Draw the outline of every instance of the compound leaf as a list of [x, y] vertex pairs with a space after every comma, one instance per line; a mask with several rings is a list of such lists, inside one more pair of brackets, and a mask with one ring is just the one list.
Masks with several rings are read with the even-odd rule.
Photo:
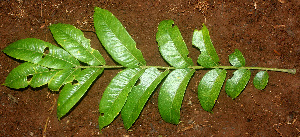
[[268, 83], [269, 76], [267, 72], [265, 71], [261, 71], [257, 73], [253, 80], [253, 83], [256, 88], [260, 90], [264, 89]]
[[229, 62], [230, 62], [232, 66], [237, 67], [244, 67], [245, 65], [245, 59], [241, 52], [237, 49], [235, 49], [235, 52], [229, 55]]
[[68, 112], [69, 112], [72, 107], [78, 102], [88, 89], [94, 80], [102, 73], [104, 69], [102, 68], [87, 68], [79, 72], [75, 76], [73, 83], [69, 83], [64, 86], [59, 95], [57, 103], [57, 115], [59, 119], [63, 116]]
[[145, 69], [135, 68], [128, 68], [120, 72], [113, 78], [104, 92], [101, 100], [99, 106], [99, 110], [100, 114], [98, 122], [99, 122], [99, 129], [101, 129], [106, 126], [110, 124], [119, 113], [124, 105], [127, 99], [127, 97], [132, 88], [140, 76], [144, 73]]
[[67, 52], [66, 51], [47, 42], [45, 42], [41, 40], [33, 38], [29, 38], [25, 39], [19, 40], [11, 44], [4, 49], [3, 52], [10, 56], [15, 58], [18, 59], [26, 61], [43, 66], [50, 68], [59, 69], [65, 69], [75, 67], [80, 65], [78, 61]]
[[220, 61], [215, 49], [211, 41], [207, 27], [203, 24], [203, 26], [201, 30], [195, 30], [193, 35], [192, 44], [198, 48], [200, 49], [201, 53], [199, 56], [198, 60], [197, 62], [202, 66], [207, 68], [215, 66], [217, 66], [219, 61]]
[[233, 77], [230, 79], [228, 79], [225, 85], [225, 90], [228, 96], [229, 96], [233, 99], [235, 99], [242, 91], [245, 87], [249, 81], [251, 74], [250, 70], [246, 69], [239, 69], [235, 71]]
[[58, 91], [62, 85], [64, 85], [73, 81], [75, 77], [76, 74], [80, 72], [80, 69], [78, 68], [72, 68], [70, 69], [66, 69], [58, 71], [50, 80], [48, 84], [48, 88], [52, 90], [53, 91]]
[[18, 89], [20, 88], [24, 88], [28, 86], [30, 82], [31, 81], [27, 78], [30, 76], [34, 76], [33, 75], [45, 72], [49, 72], [49, 69], [46, 68], [36, 64], [28, 63], [30, 62], [26, 62], [22, 64], [15, 68], [10, 72], [5, 80], [5, 81], [4, 85], [9, 87], [12, 88]]
[[102, 44], [110, 55], [111, 55], [114, 60], [123, 66], [131, 68], [133, 68], [137, 67], [141, 65], [146, 65], [146, 61], [145, 61], [141, 52], [141, 51], [136, 48], [136, 43], [131, 37], [118, 19], [110, 12], [104, 9], [98, 8], [100, 7], [95, 7], [94, 20], [94, 25], [96, 32], [97, 35]]
[[105, 61], [101, 54], [100, 54], [98, 50], [91, 48], [90, 41], [89, 39], [85, 38], [83, 32], [80, 30], [71, 25], [67, 24], [63, 24], [59, 23], [60, 24], [53, 24], [49, 27], [54, 38], [57, 42], [59, 44], [67, 51], [76, 58], [81, 61], [88, 64], [89, 65], [95, 66], [100, 65], [104, 65]]
[[184, 94], [188, 83], [192, 75], [194, 74], [195, 70], [193, 69], [189, 69], [185, 68], [187, 69], [176, 69], [170, 73], [164, 82], [160, 90], [158, 98], [158, 106], [160, 114], [163, 120], [170, 123], [174, 124], [178, 124], [180, 119], [180, 110]]
[[123, 108], [122, 109], [121, 114], [125, 129], [129, 129], [138, 117], [148, 99], [157, 86], [161, 81], [169, 72], [169, 70], [167, 70], [161, 73], [157, 68], [152, 67], [147, 69], [146, 69], [142, 76], [140, 78], [140, 83], [136, 86], [134, 86], [129, 94], [126, 102]]
[[178, 68], [186, 68], [189, 66], [193, 65], [192, 59], [186, 56], [189, 54], [189, 53], [185, 43], [177, 26], [175, 25], [174, 27], [174, 21], [172, 20], [165, 20], [161, 22], [160, 23], [158, 27], [158, 31], [156, 35], [156, 39], [158, 43], [159, 49], [160, 52], [163, 58], [172, 66]]
[[212, 110], [218, 97], [222, 86], [226, 77], [226, 70], [218, 69], [219, 68], [211, 70], [210, 71], [206, 73], [200, 82], [198, 88], [198, 98], [202, 107], [205, 111], [212, 112]]

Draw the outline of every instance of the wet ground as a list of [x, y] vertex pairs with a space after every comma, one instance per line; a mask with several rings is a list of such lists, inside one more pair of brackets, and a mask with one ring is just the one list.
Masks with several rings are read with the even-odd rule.
[[[55, 23], [64, 23], [71, 24], [84, 31], [85, 36], [91, 40], [92, 47], [99, 50], [109, 65], [116, 65], [105, 51], [94, 33], [92, 14], [95, 6], [109, 10], [122, 22], [137, 44], [137, 48], [141, 50], [148, 66], [153, 65], [168, 66], [159, 53], [155, 37], [159, 22], [168, 19], [173, 19], [180, 30], [190, 52], [189, 56], [193, 59], [195, 65], [199, 53], [198, 49], [192, 46], [192, 36], [194, 29], [201, 29], [203, 22], [208, 27], [213, 43], [221, 61], [220, 65], [230, 65], [228, 61], [228, 55], [239, 49], [243, 54], [246, 60], [246, 66], [254, 66], [278, 68], [296, 68], [298, 73], [294, 75], [280, 72], [269, 72], [269, 83], [265, 89], [260, 91], [253, 86], [252, 80], [257, 71], [253, 69], [249, 84], [238, 98], [233, 100], [226, 95], [223, 87], [212, 113], [208, 113], [201, 108], [197, 96], [197, 86], [200, 80], [207, 71], [196, 71], [187, 88], [181, 110], [181, 123], [177, 125], [168, 124], [162, 120], [159, 114], [157, 104], [158, 88], [145, 106], [139, 118], [130, 130], [125, 130], [120, 116], [100, 133], [98, 127], [98, 106], [103, 92], [110, 81], [120, 70], [105, 70], [101, 76], [92, 86], [79, 104], [69, 114], [59, 121], [56, 116], [56, 101], [59, 95], [50, 91], [45, 87], [35, 89], [29, 88], [18, 90], [11, 89], [0, 85], [0, 136], [125, 136], [251, 136], [300, 136], [299, 107], [300, 76], [299, 74], [300, 48], [299, 44], [300, 28], [299, 20], [300, 16], [300, 2], [296, 0], [241, 0], [236, 2], [189, 0], [155, 0], [151, 1], [141, 0], [126, 0], [74, 1], [68, 0], [60, 1], [0, 0], [0, 7], [0, 44], [1, 50], [11, 43], [24, 38], [37, 38], [57, 45], [51, 35], [48, 26]], [[7, 56], [0, 52], [0, 83], [3, 83], [9, 72], [22, 62]], [[228, 71], [227, 78], [232, 76], [233, 71]]]

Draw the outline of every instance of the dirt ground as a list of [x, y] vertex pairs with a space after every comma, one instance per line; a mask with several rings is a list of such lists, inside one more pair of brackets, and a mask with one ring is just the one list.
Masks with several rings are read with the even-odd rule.
[[[56, 116], [56, 101], [59, 93], [52, 92], [46, 87], [34, 89], [29, 87], [25, 89], [17, 90], [0, 85], [0, 136], [80, 136], [121, 136], [125, 137], [134, 136], [292, 136], [300, 136], [300, 117], [299, 113], [300, 87], [300, 38], [300, 0], [248, 0], [228, 1], [174, 0], [106, 0], [94, 1], [90, 0], [80, 1], [67, 0], [61, 1], [47, 0], [0, 0], [0, 28], [1, 50], [11, 43], [23, 38], [37, 38], [57, 45], [48, 28], [49, 24], [60, 23], [71, 24], [84, 31], [85, 36], [91, 40], [92, 47], [99, 50], [109, 65], [116, 65], [103, 48], [94, 33], [89, 31], [94, 31], [92, 15], [95, 6], [109, 10], [122, 22], [137, 44], [137, 48], [141, 50], [148, 65], [168, 66], [159, 53], [155, 37], [159, 22], [171, 18], [179, 28], [190, 52], [189, 56], [193, 59], [195, 66], [197, 58], [200, 53], [191, 43], [194, 29], [201, 29], [203, 22], [208, 27], [213, 43], [220, 58], [220, 65], [230, 65], [228, 61], [228, 55], [239, 49], [243, 54], [246, 60], [246, 66], [254, 66], [278, 68], [296, 68], [298, 72], [294, 75], [280, 72], [269, 72], [269, 83], [263, 91], [256, 90], [252, 82], [254, 75], [259, 71], [253, 70], [250, 81], [240, 96], [234, 100], [227, 96], [223, 87], [212, 113], [208, 113], [201, 108], [197, 96], [197, 85], [207, 70], [196, 71], [187, 88], [181, 110], [181, 123], [177, 125], [168, 124], [162, 120], [158, 112], [157, 99], [160, 85], [149, 100], [138, 119], [130, 130], [126, 131], [123, 126], [121, 116], [118, 117], [100, 133], [98, 126], [98, 106], [103, 92], [110, 81], [120, 70], [106, 70], [95, 82], [81, 101], [69, 114], [59, 121]], [[5, 78], [12, 69], [18, 66], [21, 62], [9, 57], [1, 51], [0, 56], [0, 83], [4, 83]], [[227, 79], [232, 75], [233, 71], [227, 71]]]

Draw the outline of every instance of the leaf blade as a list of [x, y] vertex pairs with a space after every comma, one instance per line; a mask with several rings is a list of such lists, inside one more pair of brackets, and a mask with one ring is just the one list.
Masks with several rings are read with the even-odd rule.
[[10, 72], [5, 80], [4, 85], [8, 87], [17, 89], [24, 88], [28, 86], [30, 82], [27, 77], [31, 75], [37, 74], [38, 73], [47, 72], [49, 71], [47, 68], [34, 64], [27, 62], [24, 63], [15, 68]]
[[158, 98], [158, 105], [159, 111], [163, 120], [169, 123], [176, 124], [178, 124], [180, 119], [180, 110], [184, 94], [188, 83], [192, 75], [194, 74], [195, 70], [193, 69], [176, 69], [170, 73], [164, 82], [160, 90]]
[[[80, 65], [78, 61], [68, 53], [64, 50], [49, 43], [38, 39], [32, 38], [28, 38], [26, 39], [22, 39], [15, 42], [6, 47], [3, 51], [5, 53], [10, 56], [15, 58], [18, 59], [26, 61], [43, 66], [50, 68], [59, 69], [63, 69], [75, 67]], [[43, 53], [47, 51], [48, 53]]]
[[70, 110], [81, 98], [86, 92], [87, 90], [95, 79], [102, 73], [104, 69], [102, 68], [86, 68], [78, 73], [75, 77], [76, 81], [76, 83], [69, 83], [65, 85], [59, 95], [57, 102], [57, 115], [59, 119], [63, 116], [70, 111]]
[[260, 90], [263, 90], [266, 86], [268, 83], [269, 76], [267, 72], [268, 71], [261, 71], [259, 72], [255, 75], [255, 76], [253, 80], [253, 83], [256, 88]]
[[[207, 68], [212, 67], [218, 65], [219, 60], [220, 61], [215, 49], [211, 41], [207, 27], [203, 24], [203, 26], [201, 30], [194, 30], [194, 32], [192, 42], [193, 45], [200, 49], [201, 53], [199, 56], [198, 61], [198, 63], [202, 66]], [[201, 55], [202, 54], [204, 55]]]
[[95, 7], [94, 20], [94, 24], [96, 32], [97, 35], [102, 44], [110, 55], [111, 55], [114, 60], [123, 66], [132, 68], [137, 67], [141, 65], [146, 65], [146, 61], [144, 59], [141, 51], [136, 48], [136, 44], [135, 42], [131, 37], [118, 19], [110, 12], [104, 9], [98, 8], [100, 7]]
[[129, 129], [138, 117], [148, 99], [162, 79], [169, 73], [169, 69], [161, 73], [157, 68], [152, 67], [147, 69], [146, 69], [142, 76], [140, 77], [140, 81], [139, 85], [133, 87], [131, 91], [128, 96], [127, 100], [123, 108], [122, 109], [121, 114], [125, 129]]
[[235, 99], [242, 91], [246, 86], [250, 79], [251, 74], [250, 70], [246, 69], [239, 69], [235, 71], [233, 77], [227, 80], [227, 81], [225, 85], [225, 90], [228, 96], [229, 96], [233, 99]]
[[186, 56], [190, 53], [189, 52], [177, 26], [174, 26], [174, 21], [172, 20], [163, 20], [165, 21], [161, 21], [158, 27], [158, 31], [156, 35], [156, 39], [158, 43], [159, 49], [160, 52], [163, 58], [172, 66], [178, 68], [186, 68], [189, 66], [193, 65], [192, 59]]
[[226, 70], [217, 69], [213, 69], [206, 73], [204, 76], [201, 80], [198, 87], [198, 98], [202, 107], [205, 111], [212, 112], [212, 110], [218, 97], [222, 86], [226, 77]]
[[58, 91], [60, 87], [68, 83], [72, 82], [75, 78], [75, 77], [80, 71], [80, 69], [78, 68], [70, 68], [72, 69], [67, 69], [61, 70], [54, 75], [50, 80], [48, 84], [48, 88], [52, 90], [53, 91]]
[[136, 68], [134, 69], [128, 68], [124, 70], [123, 70], [116, 75], [111, 81], [108, 86], [105, 90], [102, 97], [99, 105], [99, 109], [100, 115], [98, 120], [99, 124], [99, 129], [101, 129], [106, 126], [110, 124], [119, 113], [124, 105], [127, 99], [127, 97], [132, 87], [141, 75], [144, 73], [145, 69]]
[[229, 62], [230, 62], [232, 66], [237, 67], [244, 67], [245, 65], [245, 59], [241, 52], [237, 49], [235, 49], [235, 52], [229, 55]]
[[198, 58], [197, 62], [202, 66], [206, 68], [208, 68], [213, 67], [219, 65], [215, 62], [214, 62], [209, 54], [206, 53], [208, 52], [201, 52], [201, 53]]
[[30, 86], [34, 88], [39, 87], [48, 83], [53, 76], [59, 71], [56, 70], [50, 70], [52, 71], [48, 71], [35, 74], [33, 76], [29, 83]]
[[85, 38], [83, 32], [80, 30], [71, 25], [58, 23], [59, 24], [53, 24], [49, 26], [50, 30], [53, 35], [54, 38], [57, 42], [59, 44], [67, 51], [76, 58], [81, 61], [90, 65], [94, 66], [101, 65], [105, 65], [105, 61], [101, 54], [100, 54], [98, 50], [91, 48], [90, 41], [89, 39]]

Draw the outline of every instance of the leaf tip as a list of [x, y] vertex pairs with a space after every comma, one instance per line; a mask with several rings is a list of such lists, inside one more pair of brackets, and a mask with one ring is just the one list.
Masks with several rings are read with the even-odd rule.
[[128, 131], [130, 129], [131, 125], [125, 125], [124, 123], [124, 128]]
[[234, 100], [238, 97], [236, 96], [229, 96], [233, 99], [231, 100]]
[[100, 131], [106, 126], [108, 126], [106, 124], [102, 122], [102, 117], [104, 117], [100, 115], [98, 121], [99, 126], [98, 124], [98, 126]]
[[96, 6], [95, 8], [94, 6], [94, 11], [98, 11], [102, 9]]
[[62, 115], [58, 114], [57, 115], [59, 121], [60, 121], [62, 117]]
[[288, 73], [295, 74], [296, 74], [296, 69], [288, 69]]

